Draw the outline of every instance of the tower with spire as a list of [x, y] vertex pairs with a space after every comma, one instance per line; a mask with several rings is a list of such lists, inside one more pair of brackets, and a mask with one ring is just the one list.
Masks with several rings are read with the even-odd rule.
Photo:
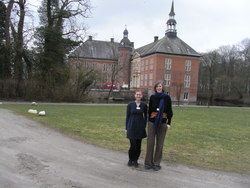
[[118, 49], [118, 63], [117, 68], [121, 70], [118, 70], [118, 77], [116, 78], [120, 79], [118, 81], [121, 85], [122, 86], [126, 85], [126, 87], [129, 87], [130, 85], [130, 81], [131, 63], [131, 59], [133, 47], [133, 43], [129, 41], [128, 34], [127, 26], [125, 24], [125, 29], [123, 32], [123, 38], [120, 42]]
[[169, 37], [176, 37], [177, 35], [176, 25], [177, 23], [174, 17], [175, 16], [174, 7], [174, 1], [172, 1], [172, 3], [171, 10], [169, 14], [169, 18], [166, 24], [167, 24], [166, 36], [167, 35]]

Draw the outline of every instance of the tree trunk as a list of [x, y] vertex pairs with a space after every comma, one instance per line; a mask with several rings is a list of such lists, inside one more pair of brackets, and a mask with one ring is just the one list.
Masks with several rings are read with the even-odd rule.
[[10, 35], [10, 31], [9, 31], [11, 19], [10, 20], [11, 15], [11, 11], [13, 7], [14, 3], [14, 0], [10, 0], [8, 5], [7, 7], [5, 21], [5, 50], [4, 61], [3, 65], [4, 69], [3, 73], [4, 73], [3, 77], [6, 79], [11, 77], [11, 50]]

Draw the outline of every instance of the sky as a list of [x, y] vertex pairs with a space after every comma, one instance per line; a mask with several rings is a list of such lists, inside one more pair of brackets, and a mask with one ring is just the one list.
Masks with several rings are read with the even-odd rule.
[[[199, 53], [203, 53], [215, 50], [222, 46], [233, 45], [237, 45], [243, 40], [250, 37], [250, 13], [249, 9], [250, 5], [250, 0], [174, 0], [175, 19], [177, 23], [176, 27], [177, 31], [177, 36]], [[87, 35], [92, 35], [94, 40], [110, 41], [110, 38], [114, 38], [115, 42], [119, 42], [123, 37], [123, 32], [126, 27], [129, 33], [128, 37], [132, 43], [134, 41], [134, 47], [138, 48], [153, 42], [155, 35], [160, 38], [164, 37], [167, 27], [166, 23], [169, 18], [169, 14], [171, 9], [172, 0], [90, 0], [92, 8], [91, 15], [83, 22], [88, 26]], [[37, 13], [37, 9], [42, 1], [39, 0], [29, 0], [32, 5], [34, 15]], [[86, 35], [85, 40], [89, 37]]]
[[[249, 9], [250, 5], [250, 0], [174, 0], [175, 19], [177, 23], [176, 27], [177, 31], [177, 36], [198, 52], [206, 52], [217, 49], [222, 46], [239, 44], [243, 39], [250, 38], [250, 13]], [[162, 38], [165, 34], [167, 27], [166, 23], [169, 18], [172, 0], [91, 0], [92, 12], [89, 19], [84, 20], [88, 27], [87, 34], [93, 36], [93, 40], [100, 40], [109, 41], [111, 37], [118, 43], [123, 37], [123, 32], [126, 26], [129, 33], [128, 37], [134, 44], [135, 48], [137, 48], [153, 42], [155, 36]]]

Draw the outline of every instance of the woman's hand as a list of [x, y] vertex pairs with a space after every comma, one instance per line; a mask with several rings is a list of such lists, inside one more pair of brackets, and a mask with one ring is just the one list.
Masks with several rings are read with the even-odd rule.
[[169, 130], [171, 126], [168, 124], [167, 123], [167, 127]]

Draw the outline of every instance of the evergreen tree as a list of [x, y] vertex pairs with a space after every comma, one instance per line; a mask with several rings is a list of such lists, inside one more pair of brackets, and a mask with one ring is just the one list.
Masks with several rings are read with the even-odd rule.
[[77, 0], [69, 1], [65, 0], [61, 1], [57, 0], [43, 0], [42, 5], [39, 10], [40, 18], [40, 26], [37, 30], [37, 35], [36, 35], [38, 50], [39, 51], [38, 60], [36, 65], [38, 78], [43, 88], [48, 90], [47, 95], [51, 96], [51, 92], [58, 86], [65, 84], [68, 79], [68, 70], [66, 62], [66, 55], [70, 49], [74, 46], [78, 45], [78, 42], [72, 40], [72, 34], [71, 36], [65, 33], [78, 33], [73, 27], [67, 27], [66, 22], [70, 20], [71, 23], [73, 23], [72, 19], [84, 14], [89, 7], [87, 0]]

